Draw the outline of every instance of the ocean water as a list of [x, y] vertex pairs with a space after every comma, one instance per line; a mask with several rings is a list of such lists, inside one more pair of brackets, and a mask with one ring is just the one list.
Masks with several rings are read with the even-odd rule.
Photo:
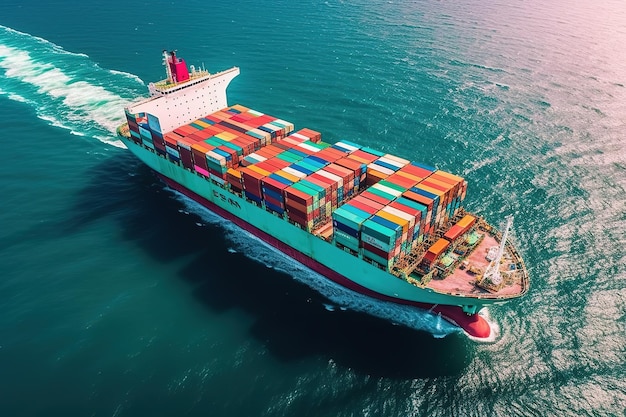
[[[0, 4], [0, 202], [0, 416], [626, 416], [626, 45], [626, 8], [622, 1], [451, 1], [201, 2], [147, 2], [134, 4], [113, 0], [100, 4], [67, 0], [46, 3], [24, 0], [18, 4]], [[163, 78], [162, 49], [176, 49], [190, 64], [204, 65], [212, 72], [239, 65], [242, 74], [229, 86], [229, 100], [320, 131], [327, 142], [348, 139], [466, 176], [470, 186], [465, 206], [497, 224], [508, 214], [515, 215], [514, 236], [532, 276], [532, 289], [526, 297], [486, 311], [498, 332], [489, 343], [477, 343], [431, 315], [362, 298], [328, 283], [167, 188], [115, 139], [125, 104], [147, 94], [147, 83]]]

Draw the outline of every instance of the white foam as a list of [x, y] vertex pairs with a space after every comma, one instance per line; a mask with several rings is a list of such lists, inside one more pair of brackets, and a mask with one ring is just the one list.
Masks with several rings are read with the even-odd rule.
[[122, 71], [114, 70], [109, 70], [110, 74], [120, 75], [138, 82], [139, 83], [143, 85], [145, 85], [144, 81], [139, 77], [137, 75]]
[[[91, 136], [104, 143], [119, 147], [124, 147], [123, 143], [114, 137], [117, 128], [124, 120], [123, 108], [130, 100], [123, 98], [104, 87], [84, 80], [82, 76], [73, 73], [73, 67], [64, 70], [54, 63], [33, 57], [32, 53], [19, 46], [0, 44], [0, 66], [7, 80], [11, 80], [36, 88], [36, 93], [45, 97], [38, 97], [34, 100], [12, 91], [3, 93], [9, 95], [9, 99], [29, 103], [37, 103], [37, 112], [39, 117], [50, 122], [55, 126], [63, 127], [80, 136]], [[68, 52], [56, 45], [45, 40], [1, 26], [4, 32], [26, 38], [24, 44], [32, 40], [47, 47], [47, 53], [60, 54], [66, 57], [88, 58], [87, 55]], [[107, 71], [136, 81], [141, 84], [145, 84], [137, 76], [119, 71]], [[85, 68], [93, 68], [96, 72], [103, 71], [95, 64], [89, 61], [89, 65], [78, 65], [83, 72]], [[112, 136], [94, 134], [94, 129], [107, 131]], [[94, 79], [99, 78], [97, 74], [86, 75]], [[64, 62], [59, 58], [59, 64]]]

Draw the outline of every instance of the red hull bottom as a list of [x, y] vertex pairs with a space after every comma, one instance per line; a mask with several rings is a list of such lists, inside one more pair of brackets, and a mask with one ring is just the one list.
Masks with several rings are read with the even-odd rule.
[[459, 306], [435, 305], [398, 299], [374, 292], [350, 280], [282, 242], [212, 203], [208, 200], [164, 176], [157, 173], [168, 186], [202, 205], [222, 217], [230, 221], [279, 250], [283, 253], [338, 284], [353, 291], [373, 298], [398, 304], [414, 306], [440, 315], [448, 321], [461, 328], [471, 336], [478, 338], [488, 338], [491, 333], [491, 329], [487, 321], [479, 314], [467, 315]]

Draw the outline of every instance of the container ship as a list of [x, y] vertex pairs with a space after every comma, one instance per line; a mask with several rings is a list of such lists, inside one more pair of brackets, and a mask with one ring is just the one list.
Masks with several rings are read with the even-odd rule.
[[522, 258], [508, 238], [512, 217], [501, 230], [491, 226], [480, 216], [466, 212], [462, 205], [468, 185], [464, 178], [420, 162], [412, 161], [347, 140], [331, 143], [324, 142], [320, 133], [309, 128], [295, 129], [294, 124], [240, 104], [228, 105], [226, 91], [229, 84], [240, 72], [237, 66], [215, 74], [189, 65], [174, 52], [163, 51], [166, 79], [148, 85], [149, 97], [125, 107], [126, 122], [118, 128], [118, 135], [128, 149], [153, 170], [170, 187], [197, 202], [323, 276], [351, 290], [381, 300], [418, 307], [439, 315], [475, 338], [488, 338], [492, 332], [488, 321], [478, 313], [484, 306], [509, 301], [525, 294], [529, 287], [529, 277]]

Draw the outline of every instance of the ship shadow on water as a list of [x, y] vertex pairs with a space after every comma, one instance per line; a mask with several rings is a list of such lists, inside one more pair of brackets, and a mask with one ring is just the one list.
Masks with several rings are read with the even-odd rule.
[[[411, 329], [365, 313], [337, 308], [330, 310], [325, 307], [334, 303], [288, 274], [269, 267], [238, 252], [221, 225], [206, 222], [188, 210], [157, 178], [149, 169], [138, 162], [129, 154], [124, 153], [93, 168], [94, 178], [80, 193], [73, 210], [75, 214], [65, 226], [66, 232], [76, 231], [88, 223], [103, 217], [114, 216], [121, 226], [124, 239], [135, 242], [158, 263], [184, 261], [178, 275], [193, 287], [193, 293], [199, 302], [216, 315], [235, 309], [243, 310], [253, 317], [250, 335], [268, 348], [270, 354], [282, 361], [294, 361], [313, 356], [322, 357], [362, 374], [393, 378], [425, 378], [461, 374], [471, 361], [472, 343], [462, 334], [452, 334], [438, 340], [428, 333]], [[259, 243], [260, 251], [268, 249]]]

